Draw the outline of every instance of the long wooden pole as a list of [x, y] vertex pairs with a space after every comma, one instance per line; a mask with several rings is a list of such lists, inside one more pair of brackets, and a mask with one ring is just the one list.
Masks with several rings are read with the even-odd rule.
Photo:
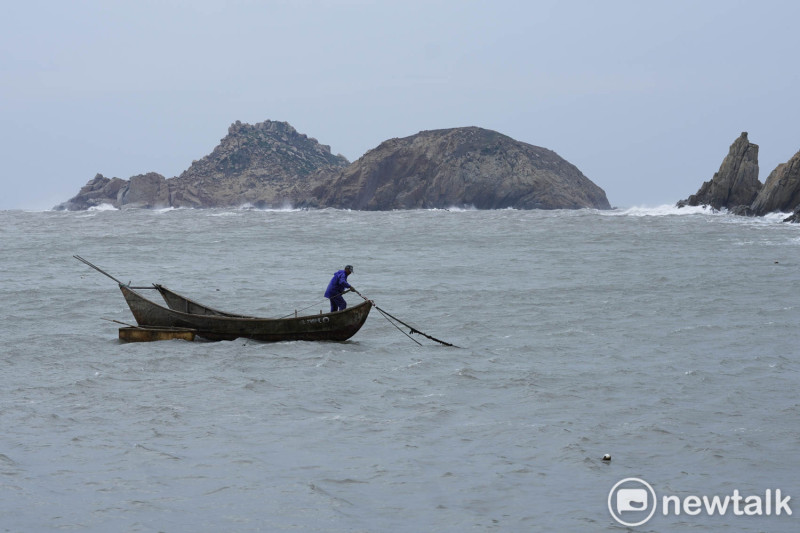
[[101, 269], [95, 265], [81, 257], [75, 254], [73, 257], [101, 273], [110, 278], [116, 282], [120, 285], [125, 285], [117, 279]]

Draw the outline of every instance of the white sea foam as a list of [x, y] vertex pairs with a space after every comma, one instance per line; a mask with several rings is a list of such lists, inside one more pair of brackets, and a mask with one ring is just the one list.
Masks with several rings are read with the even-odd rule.
[[666, 204], [657, 206], [635, 206], [622, 209], [616, 209], [608, 211], [598, 211], [599, 213], [610, 216], [628, 216], [641, 217], [654, 216], [695, 215], [699, 214], [706, 215], [722, 215], [727, 214], [727, 210], [715, 210], [706, 206], [688, 206], [679, 208], [672, 204]]
[[792, 213], [778, 212], [773, 212], [765, 215], [762, 218], [768, 221], [779, 222], [783, 222], [783, 220], [787, 218]]
[[443, 209], [439, 208], [430, 209], [432, 211], [436, 211], [440, 210], [456, 212], [477, 211], [476, 207], [469, 205], [471, 206], [451, 206]]
[[303, 208], [295, 208], [289, 201], [285, 201], [280, 207], [258, 207], [249, 202], [244, 203], [235, 209], [242, 211], [249, 211], [272, 212], [288, 212], [303, 211], [308, 210]]
[[88, 211], [118, 211], [118, 209], [112, 205], [107, 203], [104, 203], [97, 206], [93, 206], [89, 208], [88, 207]]
[[606, 216], [649, 217], [682, 216], [693, 216], [698, 215], [720, 217], [731, 223], [744, 224], [767, 224], [782, 223], [790, 213], [775, 212], [760, 216], [743, 216], [731, 214], [727, 208], [717, 209], [706, 206], [688, 206], [679, 208], [674, 205], [666, 204], [658, 206], [637, 206], [607, 211], [597, 211], [597, 213]]

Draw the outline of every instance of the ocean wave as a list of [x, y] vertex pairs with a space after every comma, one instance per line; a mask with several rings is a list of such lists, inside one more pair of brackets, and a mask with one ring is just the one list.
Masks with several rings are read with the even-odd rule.
[[308, 209], [302, 208], [295, 208], [290, 202], [286, 201], [282, 205], [281, 207], [266, 207], [264, 208], [256, 206], [248, 202], [241, 205], [235, 209], [240, 210], [254, 211], [275, 212], [285, 212], [304, 211]]
[[118, 211], [118, 209], [111, 204], [105, 203], [104, 203], [97, 206], [93, 206], [88, 208], [87, 211]]
[[701, 215], [710, 216], [729, 217], [733, 220], [745, 222], [765, 222], [770, 223], [781, 222], [790, 214], [781, 212], [774, 212], [761, 216], [755, 217], [735, 215], [725, 208], [719, 209], [715, 209], [709, 206], [687, 206], [679, 208], [674, 205], [667, 204], [658, 206], [637, 206], [621, 209], [616, 209], [609, 211], [597, 211], [598, 214], [610, 216], [652, 217], [667, 216], [684, 216]]
[[478, 211], [478, 209], [471, 205], [466, 206], [452, 206], [445, 208], [438, 208], [424, 209], [430, 211], [446, 211], [457, 212]]
[[597, 211], [598, 213], [610, 216], [627, 216], [642, 217], [651, 216], [696, 215], [700, 214], [705, 215], [722, 215], [727, 214], [727, 210], [715, 210], [707, 206], [690, 206], [679, 208], [672, 204], [666, 204], [657, 206], [635, 206], [622, 209], [616, 209], [608, 211]]

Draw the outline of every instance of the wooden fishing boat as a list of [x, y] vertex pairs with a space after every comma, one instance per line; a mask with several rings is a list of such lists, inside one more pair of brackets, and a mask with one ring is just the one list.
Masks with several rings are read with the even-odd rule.
[[[304, 340], [320, 340], [343, 341], [353, 336], [364, 325], [372, 306], [400, 331], [399, 324], [409, 328], [409, 333], [404, 333], [410, 338], [410, 334], [419, 334], [431, 340], [450, 347], [456, 346], [420, 331], [382, 309], [355, 289], [350, 289], [363, 298], [364, 302], [342, 311], [317, 315], [297, 316], [274, 319], [253, 317], [221, 311], [199, 303], [157, 284], [150, 287], [131, 287], [78, 255], [73, 257], [116, 282], [119, 286], [137, 322], [139, 327], [120, 328], [120, 340], [159, 340], [166, 337], [174, 338], [187, 332], [186, 337], [196, 334], [210, 340], [231, 340], [241, 337], [267, 341]], [[135, 289], [157, 289], [167, 303], [167, 308], [138, 294]], [[138, 330], [148, 330], [156, 330], [145, 334]], [[422, 344], [412, 338], [418, 345]]]
[[177, 307], [183, 306], [184, 310], [170, 309], [150, 300], [126, 285], [120, 284], [120, 289], [138, 325], [143, 327], [184, 328], [195, 330], [197, 335], [209, 340], [232, 340], [238, 338], [247, 338], [271, 342], [297, 340], [318, 341], [344, 341], [355, 335], [364, 324], [372, 307], [372, 303], [368, 300], [339, 312], [274, 319], [244, 316], [217, 310], [190, 300], [162, 287], [159, 291], [168, 303]]

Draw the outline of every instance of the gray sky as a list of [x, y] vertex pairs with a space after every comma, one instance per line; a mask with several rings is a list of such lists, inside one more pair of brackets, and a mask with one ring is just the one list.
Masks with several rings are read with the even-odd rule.
[[760, 0], [576, 1], [415, 1], [208, 0], [56, 1], [5, 2], [0, 20], [0, 209], [47, 209], [73, 196], [94, 174], [124, 178], [151, 171], [173, 178], [214, 148], [233, 122], [285, 121], [353, 161], [388, 138], [408, 136], [427, 129], [474, 126], [495, 130], [518, 140], [554, 150], [606, 191], [610, 204], [620, 207], [669, 205], [693, 193], [717, 171], [732, 142], [744, 130], [760, 148], [760, 179], [800, 150], [800, 74], [798, 67], [800, 2]]

